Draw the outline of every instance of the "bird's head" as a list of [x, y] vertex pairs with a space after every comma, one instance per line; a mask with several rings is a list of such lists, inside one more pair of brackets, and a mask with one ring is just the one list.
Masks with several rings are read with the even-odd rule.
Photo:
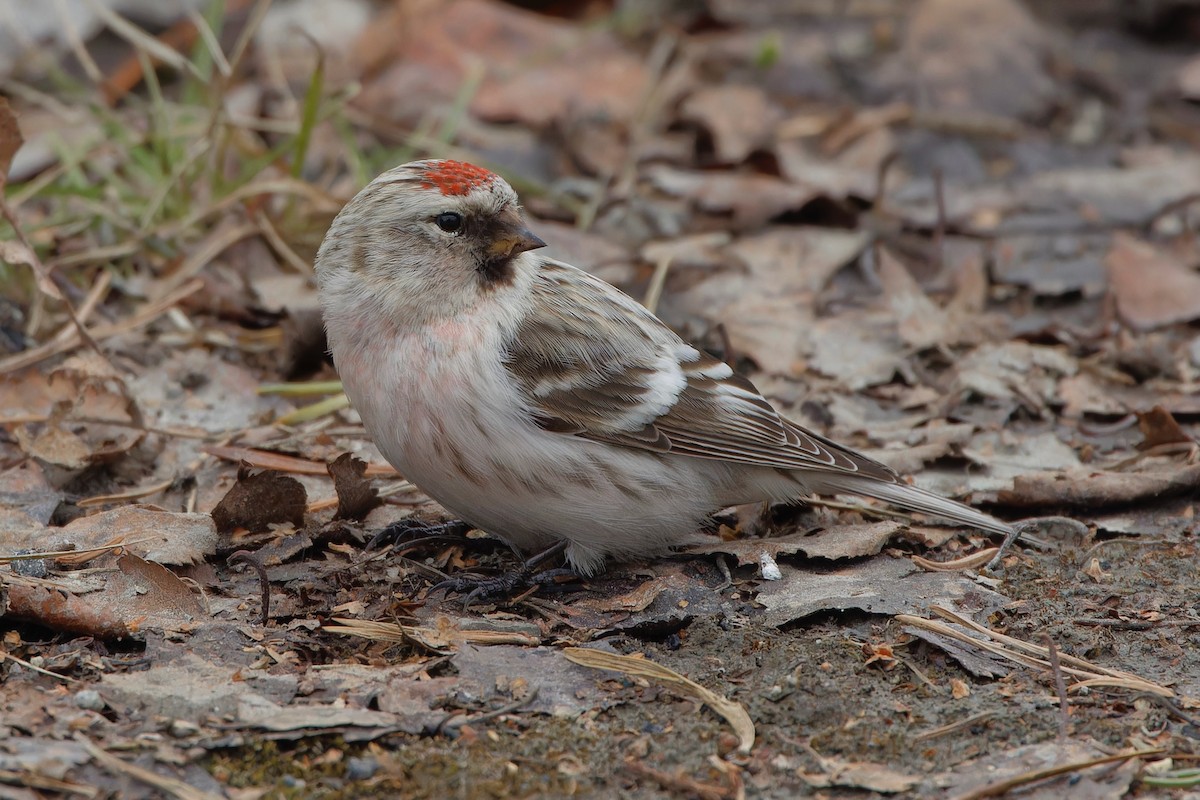
[[412, 314], [415, 319], [430, 320], [451, 316], [478, 303], [479, 299], [515, 282], [522, 253], [544, 246], [544, 242], [526, 228], [516, 194], [504, 179], [483, 168], [454, 160], [426, 160], [407, 163], [380, 175], [346, 205], [333, 222], [317, 254], [316, 269], [327, 319], [333, 303], [380, 296], [400, 314]]

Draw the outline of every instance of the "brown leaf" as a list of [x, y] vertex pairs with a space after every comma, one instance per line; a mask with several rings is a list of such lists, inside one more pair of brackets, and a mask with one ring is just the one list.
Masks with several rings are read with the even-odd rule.
[[8, 99], [0, 95], [0, 190], [5, 186], [14, 155], [24, 142], [15, 114], [9, 104]]
[[1169, 252], [1122, 233], [1114, 236], [1112, 248], [1107, 257], [1111, 295], [1115, 300], [1118, 313], [1122, 320], [1132, 328], [1143, 331], [1179, 322], [1185, 322], [1200, 318], [1200, 277]]
[[625, 121], [635, 114], [649, 76], [643, 61], [627, 51], [611, 33], [598, 27], [582, 30], [570, 23], [503, 4], [481, 0], [459, 0], [453, 3], [398, 3], [365, 32], [361, 42], [362, 61], [388, 65], [367, 81], [355, 104], [374, 113], [383, 108], [395, 119], [424, 116], [434, 107], [454, 100], [466, 86], [479, 85], [469, 96], [470, 112], [484, 120], [522, 123], [537, 129], [572, 115], [609, 117]]
[[760, 553], [767, 553], [772, 557], [801, 554], [809, 558], [821, 558], [833, 560], [862, 557], [878, 553], [888, 541], [905, 526], [900, 522], [886, 521], [856, 525], [841, 525], [814, 533], [796, 533], [778, 537], [743, 539], [699, 545], [687, 549], [691, 553], [722, 553], [736, 556], [739, 566], [758, 564]]
[[835, 273], [857, 256], [869, 238], [863, 233], [813, 228], [792, 228], [779, 226], [737, 239], [723, 251], [746, 267], [746, 274], [726, 269], [684, 290], [667, 291], [663, 299], [664, 312], [698, 316], [713, 324], [724, 323], [734, 350], [755, 360], [767, 372], [789, 375], [802, 370], [813, 343], [813, 297]]
[[717, 159], [723, 163], [732, 164], [741, 163], [755, 150], [769, 142], [782, 115], [763, 90], [754, 85], [704, 85], [686, 99], [681, 108], [681, 117], [704, 128], [711, 136]]
[[1200, 491], [1200, 465], [1165, 471], [1138, 473], [1073, 470], [1068, 472], [1052, 472], [1034, 473], [1015, 477], [1012, 490], [999, 492], [999, 502], [1007, 507], [1028, 509], [1045, 507], [1072, 508], [1094, 511], [1099, 508], [1151, 500], [1160, 501], [1168, 497]]
[[1155, 405], [1149, 412], [1135, 412], [1138, 419], [1139, 428], [1144, 438], [1137, 446], [1141, 451], [1165, 444], [1191, 443], [1195, 440], [1184, 432], [1170, 412], [1161, 405]]
[[[210, 445], [202, 448], [203, 452], [224, 460], [241, 462], [250, 466], [283, 472], [310, 475], [327, 475], [327, 467], [324, 463], [268, 451], [243, 447]], [[372, 476], [398, 477], [398, 473], [389, 465], [369, 464], [364, 474]]]
[[919, 775], [902, 772], [887, 765], [867, 762], [844, 761], [835, 757], [821, 756], [822, 773], [809, 773], [801, 770], [799, 775], [808, 785], [815, 788], [846, 787], [884, 794], [894, 794], [908, 792], [922, 780]]
[[[898, 54], [887, 63], [883, 81], [920, 108], [981, 112], [1010, 117], [1035, 117], [1048, 110], [1058, 90], [1046, 67], [1051, 45], [1040, 23], [1015, 0], [921, 0], [909, 16], [906, 32]], [[1014, 84], [1023, 87], [1020, 92], [1011, 91]]]
[[814, 571], [810, 566], [801, 571], [788, 564], [779, 564], [785, 579], [762, 584], [756, 600], [766, 608], [760, 618], [764, 624], [782, 626], [816, 613], [829, 610], [860, 609], [872, 614], [891, 615], [905, 613], [925, 614], [934, 605], [957, 607], [963, 603], [973, 604], [972, 615], [982, 607], [999, 608], [1010, 602], [1005, 597], [979, 586], [962, 574], [949, 572], [921, 572], [909, 559], [880, 557], [837, 565], [832, 571]]
[[661, 165], [647, 170], [647, 177], [658, 189], [672, 196], [688, 198], [701, 211], [720, 214], [732, 213], [735, 226], [741, 228], [757, 228], [767, 221], [785, 212], [798, 210], [818, 196], [819, 192], [811, 188], [790, 183], [774, 176], [745, 172], [709, 172], [687, 171]]
[[250, 472], [251, 466], [244, 462], [239, 469], [237, 481], [212, 511], [212, 516], [219, 532], [227, 534], [241, 528], [254, 532], [266, 531], [270, 524], [289, 522], [298, 528], [303, 526], [307, 500], [306, 492], [302, 484], [295, 479], [269, 470], [254, 474]]
[[43, 550], [47, 544], [57, 550], [74, 548], [81, 550], [112, 544], [121, 544], [127, 552], [163, 564], [197, 564], [216, 551], [217, 537], [212, 518], [208, 514], [172, 512], [149, 506], [131, 504], [76, 519], [61, 529], [45, 529], [40, 532]]
[[54, 630], [85, 634], [107, 639], [121, 639], [147, 628], [176, 630], [206, 615], [204, 605], [188, 585], [163, 566], [127, 553], [109, 564], [114, 568], [96, 570], [89, 574], [73, 573], [57, 581], [9, 581], [10, 611], [13, 618], [35, 621]]
[[367, 463], [348, 453], [344, 453], [328, 466], [329, 473], [333, 480], [338, 499], [338, 507], [333, 519], [347, 519], [361, 521], [375, 508], [383, 504], [370, 480], [365, 477]]
[[877, 272], [883, 291], [895, 315], [900, 336], [907, 345], [918, 350], [923, 350], [938, 344], [950, 344], [947, 315], [937, 304], [932, 301], [898, 258], [886, 248], [881, 247], [876, 250], [878, 254]]

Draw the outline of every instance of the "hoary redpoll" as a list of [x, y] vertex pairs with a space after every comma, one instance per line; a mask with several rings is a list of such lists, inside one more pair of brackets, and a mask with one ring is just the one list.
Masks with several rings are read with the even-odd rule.
[[345, 390], [382, 454], [407, 478], [461, 519], [528, 553], [564, 542], [569, 565], [584, 575], [599, 571], [607, 558], [652, 555], [691, 541], [709, 514], [725, 507], [752, 502], [793, 500], [816, 492], [864, 495], [996, 533], [1010, 534], [1010, 526], [975, 509], [908, 485], [891, 469], [783, 418], [748, 380], [684, 341], [637, 301], [585, 271], [533, 252], [545, 244], [525, 226], [517, 196], [507, 182], [487, 170], [457, 161], [431, 160], [404, 164], [377, 177], [340, 211], [319, 249], [316, 269], [328, 340]]

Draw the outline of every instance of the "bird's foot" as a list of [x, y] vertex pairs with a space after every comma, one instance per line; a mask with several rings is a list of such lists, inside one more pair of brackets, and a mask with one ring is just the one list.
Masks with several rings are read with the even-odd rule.
[[580, 578], [573, 570], [567, 567], [537, 570], [539, 564], [565, 551], [566, 542], [560, 542], [528, 559], [517, 568], [493, 577], [464, 575], [451, 578], [435, 585], [429, 590], [429, 594], [439, 591], [464, 595], [462, 599], [464, 610], [478, 600], [487, 600], [510, 597], [522, 591], [555, 585]]
[[391, 545], [398, 548], [415, 543], [435, 543], [458, 542], [464, 539], [471, 526], [463, 521], [455, 520], [437, 523], [424, 521], [413, 517], [407, 517], [390, 524], [379, 530], [366, 544], [365, 550], [369, 551]]

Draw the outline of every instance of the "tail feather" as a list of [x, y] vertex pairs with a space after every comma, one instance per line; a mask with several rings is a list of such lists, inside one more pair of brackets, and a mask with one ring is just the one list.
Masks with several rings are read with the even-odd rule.
[[1013, 530], [1010, 525], [990, 515], [960, 503], [919, 488], [901, 483], [887, 483], [874, 478], [851, 475], [823, 475], [821, 485], [815, 489], [819, 492], [855, 494], [881, 500], [911, 511], [927, 513], [952, 521], [973, 526], [996, 534], [1009, 535]]

